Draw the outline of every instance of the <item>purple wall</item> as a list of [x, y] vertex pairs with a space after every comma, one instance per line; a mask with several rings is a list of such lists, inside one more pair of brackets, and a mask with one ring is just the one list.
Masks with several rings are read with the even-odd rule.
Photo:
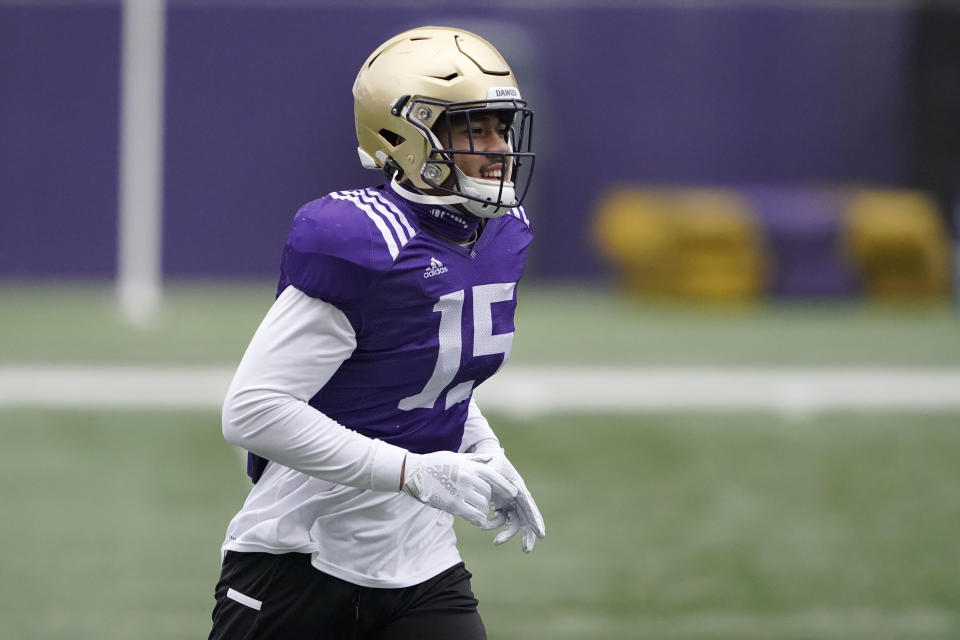
[[117, 210], [118, 101], [120, 13], [115, 5], [0, 5], [0, 276], [111, 275], [116, 261], [115, 233]]
[[[379, 176], [361, 169], [355, 155], [350, 89], [356, 70], [375, 45], [401, 29], [428, 23], [458, 24], [487, 36], [505, 52], [537, 112], [537, 172], [530, 204], [538, 237], [530, 271], [540, 276], [585, 277], [602, 271], [589, 243], [592, 205], [607, 186], [625, 182], [742, 184], [824, 181], [902, 182], [906, 176], [909, 13], [891, 6], [857, 9], [740, 6], [726, 9], [653, 7], [472, 10], [458, 3], [446, 15], [390, 4], [372, 8], [301, 2], [268, 8], [256, 2], [229, 5], [171, 0], [168, 20], [165, 269], [173, 276], [274, 276], [286, 227], [299, 204], [332, 190], [373, 183]], [[0, 93], [0, 192], [5, 194], [0, 222], [0, 276], [72, 273], [110, 275], [115, 259], [119, 12], [116, 4], [54, 5], [0, 5], [0, 79], [14, 91]]]

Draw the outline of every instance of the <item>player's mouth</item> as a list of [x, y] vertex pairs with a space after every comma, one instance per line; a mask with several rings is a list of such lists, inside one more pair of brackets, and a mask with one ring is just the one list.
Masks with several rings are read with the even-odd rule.
[[503, 164], [499, 162], [487, 166], [481, 170], [480, 177], [484, 179], [500, 181], [503, 175]]

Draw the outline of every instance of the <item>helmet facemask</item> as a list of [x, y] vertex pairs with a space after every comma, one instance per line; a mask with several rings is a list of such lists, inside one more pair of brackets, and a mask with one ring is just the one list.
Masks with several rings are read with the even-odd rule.
[[[521, 205], [530, 183], [535, 156], [531, 149], [533, 113], [522, 100], [483, 102], [449, 103], [414, 97], [403, 109], [403, 117], [415, 126], [429, 142], [431, 150], [420, 169], [420, 179], [436, 195], [451, 197], [449, 203], [479, 217], [497, 217]], [[474, 128], [484, 122], [488, 127], [492, 117], [496, 121], [497, 131], [506, 143], [507, 150], [480, 150], [474, 136]], [[469, 175], [456, 163], [487, 167], [499, 167], [500, 176], [491, 177]], [[459, 132], [458, 138], [467, 138], [458, 144], [454, 142], [454, 132]]]

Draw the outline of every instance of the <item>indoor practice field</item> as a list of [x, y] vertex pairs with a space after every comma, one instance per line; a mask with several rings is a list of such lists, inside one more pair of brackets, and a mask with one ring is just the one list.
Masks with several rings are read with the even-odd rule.
[[[956, 559], [960, 553], [960, 410], [787, 412], [677, 411], [564, 411], [519, 417], [509, 412], [486, 412], [544, 511], [549, 536], [525, 557], [516, 541], [493, 549], [491, 534], [458, 525], [462, 549], [491, 638], [943, 639], [960, 637]], [[223, 531], [248, 489], [240, 455], [220, 437], [218, 409], [56, 409], [10, 401], [0, 406], [0, 490], [6, 511], [0, 537], [0, 617], [9, 638], [205, 638]], [[951, 306], [880, 307], [859, 303], [700, 308], [636, 302], [601, 290], [539, 288], [533, 282], [522, 291], [512, 365], [548, 365], [844, 367], [960, 368], [960, 317]], [[0, 368], [42, 364], [234, 366], [272, 297], [271, 284], [173, 286], [167, 308], [154, 327], [142, 330], [123, 326], [113, 315], [107, 286], [0, 287]]]

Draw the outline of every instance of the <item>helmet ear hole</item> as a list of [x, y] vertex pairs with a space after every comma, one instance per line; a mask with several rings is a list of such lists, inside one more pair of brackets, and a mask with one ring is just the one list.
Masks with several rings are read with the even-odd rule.
[[384, 128], [385, 129], [380, 129], [378, 133], [390, 146], [395, 148], [401, 145], [406, 140], [401, 136], [394, 132]]

